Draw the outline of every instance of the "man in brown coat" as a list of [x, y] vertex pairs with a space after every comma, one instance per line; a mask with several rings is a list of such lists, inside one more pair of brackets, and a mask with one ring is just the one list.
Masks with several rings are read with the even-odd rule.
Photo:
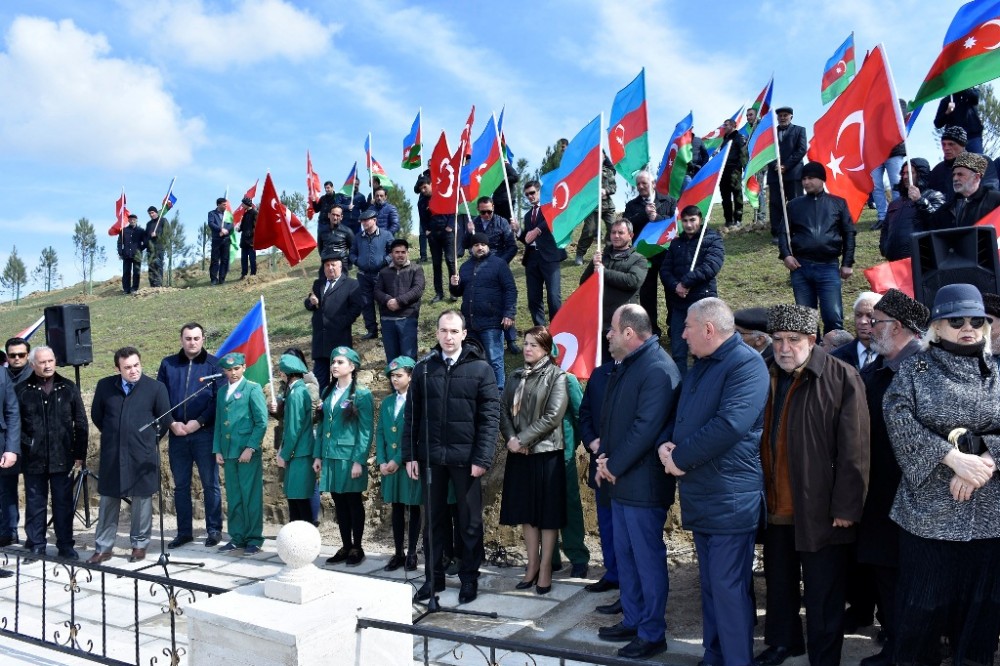
[[[869, 421], [864, 386], [856, 369], [828, 355], [816, 342], [818, 311], [801, 305], [777, 305], [768, 310], [768, 332], [773, 338], [774, 359], [769, 364], [771, 387], [766, 409], [761, 448], [768, 516], [764, 537], [765, 578], [767, 587], [765, 641], [769, 647], [754, 660], [757, 665], [774, 666], [805, 652], [799, 610], [804, 598], [810, 665], [840, 664], [847, 567], [865, 499], [869, 469]], [[804, 597], [799, 594], [800, 566], [804, 585]]]

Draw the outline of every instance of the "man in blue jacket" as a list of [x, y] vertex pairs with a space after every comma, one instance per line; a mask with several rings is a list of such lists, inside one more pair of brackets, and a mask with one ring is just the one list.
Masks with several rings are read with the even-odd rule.
[[375, 312], [374, 295], [376, 280], [381, 269], [391, 264], [391, 246], [393, 234], [379, 227], [377, 213], [372, 207], [361, 214], [362, 232], [356, 236], [355, 241], [350, 250], [350, 263], [358, 268], [357, 278], [362, 307], [361, 312], [367, 333], [362, 339], [376, 339], [378, 330]]
[[667, 428], [667, 441], [657, 448], [666, 473], [679, 479], [683, 527], [693, 532], [699, 563], [702, 600], [704, 664], [750, 664], [752, 660], [754, 609], [751, 595], [754, 540], [763, 507], [763, 474], [758, 451], [769, 384], [768, 372], [760, 355], [736, 336], [734, 316], [729, 307], [719, 298], [707, 298], [690, 306], [684, 335], [696, 360], [684, 381], [675, 416]]
[[650, 318], [639, 304], [626, 304], [615, 310], [608, 335], [610, 353], [618, 363], [609, 378], [600, 418], [600, 452], [597, 473], [600, 484], [610, 483], [613, 527], [624, 620], [617, 624], [599, 629], [598, 638], [609, 641], [631, 641], [617, 654], [624, 658], [644, 659], [665, 650], [665, 612], [669, 585], [663, 529], [674, 494], [675, 480], [662, 472], [656, 448], [664, 433], [679, 392], [680, 374], [653, 334]]
[[196, 465], [203, 489], [206, 525], [205, 547], [214, 547], [220, 543], [222, 528], [221, 488], [218, 468], [213, 452], [213, 443], [216, 402], [216, 381], [203, 379], [220, 373], [218, 359], [204, 349], [204, 331], [202, 326], [194, 321], [183, 325], [180, 335], [182, 349], [177, 353], [166, 357], [161, 361], [156, 379], [167, 387], [171, 405], [175, 406], [171, 414], [168, 455], [174, 486], [174, 497], [177, 519], [177, 535], [166, 547], [175, 548], [193, 541], [193, 515], [191, 490], [192, 470]]
[[233, 231], [233, 224], [231, 220], [227, 222], [224, 217], [227, 201], [223, 196], [216, 199], [216, 208], [208, 212], [207, 223], [211, 232], [210, 278], [212, 285], [220, 285], [224, 283], [229, 269], [230, 245], [230, 235]]

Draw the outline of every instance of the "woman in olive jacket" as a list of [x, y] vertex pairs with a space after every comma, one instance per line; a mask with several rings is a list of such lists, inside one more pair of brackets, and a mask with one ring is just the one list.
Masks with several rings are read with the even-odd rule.
[[525, 366], [513, 372], [503, 391], [500, 428], [508, 450], [501, 505], [500, 522], [507, 525], [521, 525], [526, 546], [528, 561], [524, 579], [516, 585], [517, 589], [527, 589], [537, 582], [536, 593], [545, 594], [551, 590], [552, 558], [558, 532], [566, 523], [566, 487], [562, 422], [568, 403], [565, 373], [551, 361], [552, 336], [544, 326], [536, 326], [525, 332], [523, 350]]

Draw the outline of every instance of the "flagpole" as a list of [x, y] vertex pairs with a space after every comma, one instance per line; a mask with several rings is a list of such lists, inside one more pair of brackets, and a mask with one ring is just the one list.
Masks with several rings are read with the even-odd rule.
[[463, 137], [460, 142], [459, 159], [460, 161], [456, 171], [455, 185], [456, 193], [456, 206], [454, 222], [454, 236], [453, 240], [454, 248], [454, 254], [457, 270], [458, 250], [458, 227], [459, 207], [464, 199], [464, 194], [461, 187], [461, 171], [464, 165], [465, 159], [465, 150], [466, 144], [463, 131]]
[[[701, 230], [694, 254], [689, 272], [694, 270], [703, 241], [705, 235], [709, 224], [711, 212], [715, 201], [715, 190], [719, 187], [717, 185], [713, 192], [709, 205], [708, 210], [704, 218]], [[728, 159], [728, 155], [732, 148], [733, 141], [729, 141], [724, 149], [724, 155], [721, 161], [724, 165]], [[677, 211], [677, 217], [681, 218], [681, 211]]]
[[[490, 115], [494, 123], [495, 130], [498, 149], [500, 153], [500, 158], [506, 192], [509, 203], [511, 207], [511, 217], [514, 217], [513, 199], [506, 168], [506, 160], [502, 144], [500, 139], [499, 128], [496, 120], [495, 113]], [[519, 226], [520, 220], [514, 220], [513, 223]]]
[[[597, 181], [598, 195], [596, 212], [597, 216], [596, 223], [596, 251], [602, 251], [602, 228], [603, 224], [602, 215], [603, 153], [606, 134], [602, 131], [600, 135], [598, 157], [598, 171], [597, 169], [598, 176]], [[603, 110], [600, 115], [600, 127], [603, 128]], [[600, 335], [597, 340], [600, 341]]]
[[266, 308], [263, 295], [261, 295], [260, 300], [264, 330], [264, 340], [266, 360], [268, 371], [271, 397], [272, 401], [272, 408], [277, 409], [273, 372], [268, 334]]
[[[895, 112], [903, 140], [902, 142], [904, 149], [904, 157], [910, 185], [919, 187], [914, 179], [907, 142], [908, 134], [902, 112], [897, 101]], [[893, 100], [898, 100], [894, 78], [887, 54], [884, 45], [880, 43], [877, 48], [879, 48], [882, 54], [883, 60], [888, 77]]]
[[356, 171], [356, 162], [353, 170], [353, 176], [351, 186], [351, 190], [349, 208], [353, 209], [354, 202], [354, 198], [356, 191], [356, 185], [359, 179], [358, 179]]
[[[116, 214], [116, 222], [119, 228], [119, 237], [122, 236], [128, 217], [125, 213], [127, 203], [125, 193], [125, 187], [123, 184], [121, 197], [122, 199], [122, 210], [120, 216]], [[124, 221], [121, 217], [125, 217]]]
[[369, 187], [373, 203], [374, 201], [374, 192], [372, 168], [373, 164], [373, 154], [372, 147], [371, 134], [369, 131], [368, 136], [368, 143], [367, 141], [368, 148], [366, 158], [369, 176]]
[[[603, 263], [595, 268], [598, 279], [598, 294], [597, 333], [595, 349], [595, 369], [602, 364], [603, 334], [603, 326], [604, 328], [603, 315], [604, 283], [603, 276], [604, 268]], [[600, 224], [600, 218], [597, 223]]]
[[158, 215], [157, 223], [152, 232], [155, 235], [158, 231], [161, 222], [165, 211], [167, 201], [168, 201], [172, 192], [173, 185], [175, 184], [176, 176], [174, 176], [168, 188], [168, 192], [165, 197]]

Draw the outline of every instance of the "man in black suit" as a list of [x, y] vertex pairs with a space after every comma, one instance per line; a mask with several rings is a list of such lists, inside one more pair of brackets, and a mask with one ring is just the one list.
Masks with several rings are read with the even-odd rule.
[[[807, 151], [806, 131], [804, 127], [792, 124], [793, 108], [785, 106], [776, 110], [778, 122], [778, 146], [780, 153], [781, 173], [780, 177], [783, 182], [785, 203], [803, 194], [801, 179], [802, 160]], [[767, 184], [770, 192], [768, 196], [772, 236], [776, 239], [784, 225], [782, 201], [780, 197], [780, 186], [777, 163], [772, 161], [767, 172]]]
[[522, 261], [525, 268], [525, 276], [529, 311], [535, 326], [547, 325], [542, 304], [543, 284], [547, 294], [549, 323], [561, 306], [560, 267], [562, 252], [557, 246], [545, 220], [539, 209], [538, 201], [541, 184], [536, 180], [529, 180], [524, 187], [524, 193], [532, 207], [526, 214], [518, 239], [526, 246]]
[[[635, 178], [638, 195], [626, 204], [623, 215], [632, 225], [632, 238], [637, 241], [647, 223], [668, 218], [675, 214], [677, 201], [671, 197], [654, 191], [654, 178], [649, 171], [640, 171]], [[663, 258], [663, 252], [650, 259], [648, 272], [640, 289], [639, 298], [640, 304], [649, 316], [654, 334], [658, 337], [661, 333], [658, 316], [658, 305], [660, 301], [658, 296], [659, 274]]]
[[362, 304], [359, 283], [343, 271], [344, 257], [339, 253], [333, 252], [322, 257], [324, 277], [314, 281], [311, 292], [305, 300], [304, 307], [312, 313], [312, 355], [314, 362], [314, 373], [322, 393], [329, 381], [330, 351], [339, 346], [353, 347], [351, 327], [361, 312]]
[[877, 351], [871, 346], [872, 338], [872, 327], [871, 323], [874, 313], [874, 308], [881, 298], [879, 294], [869, 291], [864, 291], [858, 296], [854, 304], [853, 313], [855, 323], [856, 337], [849, 343], [842, 346], [831, 352], [832, 356], [854, 367], [860, 371], [873, 362], [877, 357]]

